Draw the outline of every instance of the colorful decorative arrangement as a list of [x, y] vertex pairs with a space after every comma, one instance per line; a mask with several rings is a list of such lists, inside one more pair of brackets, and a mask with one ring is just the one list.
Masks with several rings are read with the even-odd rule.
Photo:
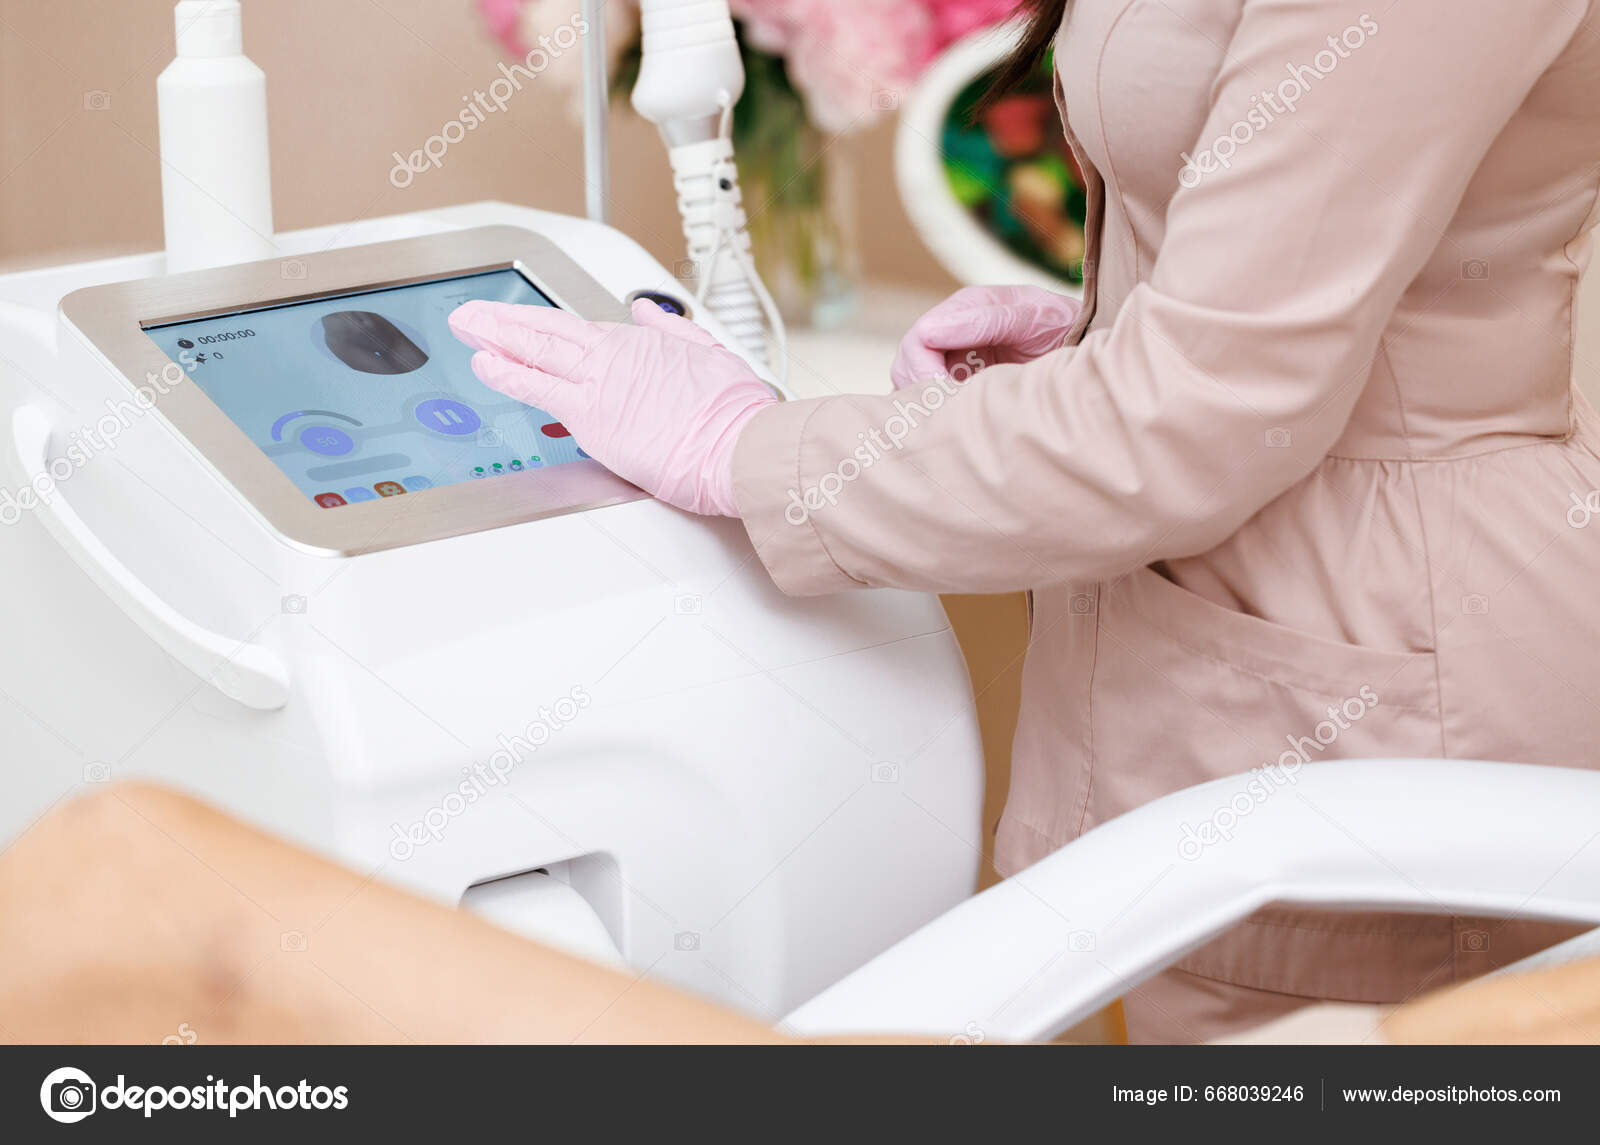
[[1053, 100], [1051, 67], [1048, 62], [1022, 85], [992, 105], [974, 123], [972, 111], [989, 85], [990, 72], [969, 83], [947, 109], [941, 142], [945, 172], [953, 195], [1005, 246], [1020, 257], [1070, 282], [1082, 282], [1086, 199], [1084, 178], [1067, 144]]

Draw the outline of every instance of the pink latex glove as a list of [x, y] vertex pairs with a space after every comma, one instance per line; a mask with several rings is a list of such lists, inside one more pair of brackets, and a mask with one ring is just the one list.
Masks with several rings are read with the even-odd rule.
[[973, 286], [963, 288], [923, 314], [901, 341], [890, 375], [896, 389], [947, 375], [961, 380], [981, 368], [997, 364], [1027, 362], [1057, 348], [1075, 321], [1082, 305], [1078, 300], [1034, 286]]
[[471, 361], [475, 373], [487, 386], [551, 413], [568, 428], [585, 451], [619, 475], [671, 505], [699, 514], [739, 516], [732, 489], [732, 455], [739, 433], [756, 413], [779, 400], [745, 362], [696, 324], [640, 298], [631, 307], [635, 325], [586, 321], [560, 309], [481, 301], [466, 302], [450, 315], [450, 327], [459, 339], [479, 351]]

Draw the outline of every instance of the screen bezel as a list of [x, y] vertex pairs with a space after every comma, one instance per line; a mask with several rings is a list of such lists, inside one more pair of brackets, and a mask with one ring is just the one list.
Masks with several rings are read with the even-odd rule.
[[293, 546], [319, 555], [346, 556], [410, 545], [644, 498], [648, 495], [590, 459], [325, 509], [308, 496], [197, 385], [181, 382], [165, 389], [147, 384], [172, 368], [171, 359], [145, 331], [158, 326], [498, 270], [515, 270], [557, 306], [590, 320], [629, 322], [628, 310], [549, 239], [517, 226], [490, 226], [81, 290], [62, 299], [61, 318], [113, 369], [130, 392], [145, 388], [156, 412], [194, 452], [268, 527]]

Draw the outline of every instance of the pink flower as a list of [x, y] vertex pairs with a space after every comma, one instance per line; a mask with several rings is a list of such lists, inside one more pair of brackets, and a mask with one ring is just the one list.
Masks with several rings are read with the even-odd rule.
[[511, 56], [516, 57], [526, 56], [528, 50], [519, 33], [524, 0], [477, 0], [480, 12], [489, 30]]
[[941, 50], [950, 44], [977, 30], [1002, 22], [1014, 13], [1018, 6], [1018, 0], [920, 0], [932, 15], [936, 32], [937, 49]]
[[898, 105], [903, 93], [938, 50], [933, 19], [924, 5], [908, 0], [730, 0], [734, 15], [740, 20], [753, 47], [785, 57], [790, 79], [805, 100], [810, 119], [825, 131], [841, 132], [857, 128]]
[[730, 7], [735, 18], [741, 22], [748, 44], [760, 51], [771, 55], [786, 56], [796, 29], [799, 25], [800, 10], [804, 7], [802, 0], [730, 0]]

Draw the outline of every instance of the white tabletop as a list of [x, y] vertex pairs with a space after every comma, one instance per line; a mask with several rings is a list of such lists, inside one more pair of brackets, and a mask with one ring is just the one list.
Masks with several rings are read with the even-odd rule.
[[942, 294], [907, 286], [869, 283], [861, 285], [857, 310], [843, 326], [828, 328], [795, 328], [789, 332], [789, 386], [799, 398], [845, 393], [887, 393], [891, 388], [889, 372], [900, 339], [919, 315], [942, 299]]

